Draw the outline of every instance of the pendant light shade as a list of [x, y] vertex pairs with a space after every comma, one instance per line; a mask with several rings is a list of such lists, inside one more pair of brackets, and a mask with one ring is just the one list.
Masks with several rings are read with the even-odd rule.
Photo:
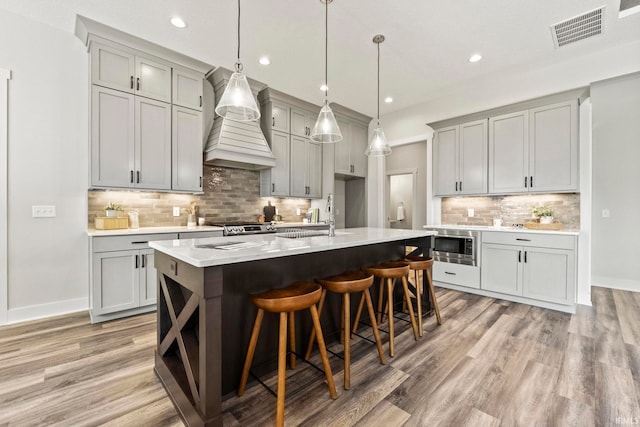
[[370, 143], [365, 152], [366, 156], [385, 156], [391, 154], [391, 149], [387, 142], [385, 135], [380, 126], [380, 115], [379, 111], [380, 99], [380, 43], [384, 42], [385, 38], [384, 35], [379, 34], [374, 36], [373, 41], [377, 46], [377, 123], [371, 138]]
[[231, 76], [229, 81], [218, 104], [214, 111], [221, 117], [237, 121], [257, 121], [260, 117], [260, 111], [247, 80], [246, 75], [242, 72], [243, 68], [240, 58], [240, 0], [238, 0], [238, 38], [237, 61], [235, 65], [235, 71]]
[[318, 116], [318, 118], [312, 130], [310, 137], [312, 141], [323, 143], [335, 143], [343, 140], [343, 138], [337, 122], [328, 102], [328, 4], [332, 2], [332, 0], [319, 0], [325, 4], [325, 102]]

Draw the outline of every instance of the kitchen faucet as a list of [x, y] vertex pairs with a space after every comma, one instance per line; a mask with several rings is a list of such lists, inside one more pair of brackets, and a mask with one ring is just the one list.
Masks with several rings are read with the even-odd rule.
[[326, 211], [329, 213], [329, 237], [334, 237], [335, 235], [335, 226], [334, 205], [333, 196], [331, 193], [328, 195]]

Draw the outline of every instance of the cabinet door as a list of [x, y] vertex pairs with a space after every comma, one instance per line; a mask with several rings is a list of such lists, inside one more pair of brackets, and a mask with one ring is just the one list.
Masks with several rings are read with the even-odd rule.
[[436, 131], [433, 149], [433, 155], [434, 193], [436, 196], [457, 194], [458, 176], [457, 172], [459, 155], [458, 148], [459, 148], [458, 139], [459, 126], [447, 127]]
[[140, 259], [138, 250], [130, 250], [128, 251], [121, 251], [97, 253], [93, 255], [93, 313], [98, 314], [105, 314], [139, 307], [139, 275]]
[[517, 246], [493, 244], [482, 244], [481, 289], [513, 295], [522, 295], [521, 283], [522, 267], [522, 248]]
[[93, 85], [92, 90], [91, 113], [91, 187], [114, 187], [125, 188], [134, 186], [134, 137], [135, 133], [134, 116], [134, 96], [126, 93]]
[[135, 187], [149, 189], [171, 189], [171, 105], [166, 103], [135, 96], [135, 103]]
[[202, 110], [203, 82], [204, 77], [200, 73], [179, 68], [174, 68], [172, 76], [172, 102], [174, 105], [178, 105], [200, 111]]
[[140, 292], [139, 303], [140, 307], [157, 303], [157, 290], [158, 286], [157, 279], [157, 272], [154, 263], [154, 249], [140, 250], [140, 266], [139, 270], [140, 274]]
[[103, 45], [99, 43], [92, 43], [91, 48], [91, 82], [94, 84], [130, 93], [134, 93], [135, 58], [133, 54], [128, 52]]
[[273, 130], [288, 133], [290, 132], [290, 116], [289, 107], [272, 101], [271, 109], [272, 107], [272, 119], [271, 126]]
[[308, 141], [305, 137], [291, 136], [291, 141], [290, 154], [291, 158], [290, 167], [290, 195], [296, 197], [307, 197], [307, 185], [306, 181], [307, 167], [307, 147]]
[[307, 198], [322, 198], [322, 145], [323, 144], [311, 141], [307, 141], [307, 172], [306, 176], [307, 190]]
[[574, 303], [574, 274], [574, 251], [546, 248], [526, 247], [524, 251], [523, 295], [535, 299], [559, 303]]
[[311, 118], [312, 114], [304, 110], [297, 109], [295, 108], [291, 108], [291, 134], [298, 136], [309, 137], [311, 133], [312, 128], [315, 122], [315, 116], [312, 123]]
[[172, 106], [172, 170], [171, 177], [173, 190], [188, 191], [198, 192], [202, 190], [203, 145], [202, 130], [202, 112], [178, 106]]
[[276, 159], [276, 166], [270, 169], [271, 183], [270, 195], [274, 196], [289, 196], [290, 186], [290, 145], [289, 141], [290, 137], [288, 134], [275, 131], [272, 134], [271, 149], [273, 154]]
[[136, 56], [135, 60], [136, 74], [136, 78], [135, 87], [137, 95], [146, 97], [161, 101], [170, 103], [172, 94], [171, 89], [171, 66], [145, 57]]
[[[368, 127], [356, 123], [352, 123], [350, 128], [350, 155], [352, 167], [352, 175], [360, 177], [366, 177], [368, 164], [367, 157], [365, 154], [368, 144]], [[344, 143], [343, 142], [337, 143], [339, 144]]]
[[458, 191], [462, 194], [483, 194], [487, 193], [487, 165], [488, 139], [487, 120], [481, 120], [460, 125], [460, 134], [459, 181]]
[[335, 168], [334, 172], [340, 174], [351, 175], [351, 151], [352, 135], [351, 135], [349, 122], [336, 118], [336, 120], [343, 136], [343, 140], [335, 144], [334, 159]]
[[531, 178], [530, 191], [542, 192], [559, 191], [576, 191], [578, 187], [578, 136], [577, 101], [569, 101], [530, 110], [530, 128], [529, 173]]
[[528, 192], [528, 181], [525, 186], [525, 180], [529, 175], [528, 145], [529, 139], [528, 124], [529, 126], [528, 111], [524, 111], [490, 118], [489, 123], [489, 193], [499, 194], [523, 192]]

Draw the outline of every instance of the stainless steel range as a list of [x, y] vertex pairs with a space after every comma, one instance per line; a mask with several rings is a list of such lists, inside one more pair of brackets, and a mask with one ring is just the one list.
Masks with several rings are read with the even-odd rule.
[[254, 234], [276, 233], [276, 227], [269, 223], [262, 223], [254, 222], [256, 223], [244, 222], [230, 222], [221, 224], [222, 223], [209, 224], [214, 226], [223, 227], [223, 236], [232, 236]]

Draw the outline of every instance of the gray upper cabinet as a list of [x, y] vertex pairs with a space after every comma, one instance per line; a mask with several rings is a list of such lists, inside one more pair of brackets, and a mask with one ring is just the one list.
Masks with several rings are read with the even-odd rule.
[[370, 118], [348, 109], [339, 105], [333, 104], [334, 112], [343, 137], [343, 140], [335, 144], [334, 159], [334, 167], [335, 174], [347, 177], [366, 177], [368, 161], [365, 153], [368, 143], [368, 125]]
[[291, 134], [296, 136], [309, 137], [317, 119], [318, 114], [295, 107], [290, 108], [291, 120]]
[[578, 191], [578, 109], [577, 100], [571, 100], [490, 118], [489, 145], [489, 192], [494, 194], [561, 191]]
[[475, 121], [436, 130], [434, 144], [434, 194], [438, 196], [483, 194], [487, 193], [487, 146], [488, 142], [487, 127], [487, 119]]
[[170, 65], [157, 59], [136, 54], [132, 50], [110, 46], [99, 43], [93, 43], [91, 47], [91, 79], [93, 84], [99, 85], [166, 102], [171, 102], [171, 88], [172, 70]]
[[291, 158], [290, 181], [290, 195], [294, 197], [317, 198], [322, 197], [322, 191], [321, 187], [322, 177], [322, 144], [311, 141], [307, 138], [296, 136], [291, 136]]
[[277, 102], [273, 102], [271, 110], [271, 126], [274, 131], [278, 131], [288, 133], [290, 133], [290, 108], [283, 104]]
[[171, 173], [172, 179], [171, 188], [175, 190], [197, 192], [203, 191], [202, 182], [203, 171], [202, 168], [202, 112], [180, 106], [173, 105], [172, 110], [172, 140]]
[[271, 196], [288, 196], [290, 192], [290, 135], [283, 132], [274, 131], [272, 137], [271, 149], [273, 154], [276, 159], [276, 166], [268, 171], [270, 175], [270, 187], [269, 191]]
[[173, 67], [172, 88], [172, 104], [200, 111], [202, 110], [203, 100], [203, 77], [201, 74], [185, 69], [178, 67]]
[[135, 188], [154, 189], [166, 189], [171, 187], [171, 105], [166, 103], [139, 97], [135, 97], [135, 139], [134, 162], [135, 171], [134, 184]]

